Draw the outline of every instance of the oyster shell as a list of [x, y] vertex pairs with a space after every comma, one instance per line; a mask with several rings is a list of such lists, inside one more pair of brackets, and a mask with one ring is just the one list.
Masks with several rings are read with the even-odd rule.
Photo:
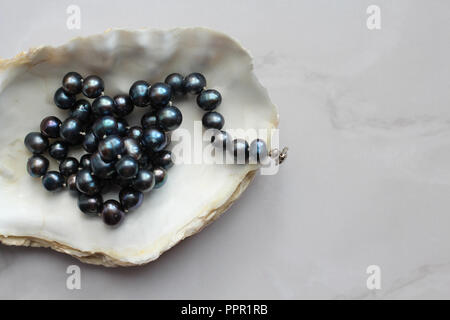
[[[168, 180], [165, 186], [146, 195], [143, 205], [135, 212], [128, 214], [126, 221], [117, 229], [112, 230], [102, 224], [101, 220], [84, 216], [77, 208], [76, 199], [65, 192], [53, 194], [44, 191], [39, 179], [29, 177], [25, 169], [26, 159], [30, 156], [23, 145], [23, 137], [30, 131], [36, 131], [42, 118], [51, 114], [63, 118], [67, 115], [53, 105], [53, 92], [59, 87], [62, 76], [69, 71], [76, 71], [84, 75], [97, 74], [105, 80], [107, 94], [127, 93], [130, 86], [135, 80], [162, 81], [167, 74], [174, 72], [185, 74], [196, 71], [205, 74], [209, 86], [222, 92], [223, 102], [219, 110], [226, 118], [226, 127], [265, 129], [275, 128], [278, 124], [278, 114], [267, 93], [254, 76], [250, 56], [238, 43], [223, 34], [201, 28], [185, 28], [169, 30], [112, 30], [99, 35], [75, 39], [60, 47], [43, 46], [20, 54], [9, 60], [0, 60], [0, 143], [3, 147], [0, 151], [0, 201], [2, 205], [0, 216], [0, 242], [9, 245], [48, 247], [71, 255], [84, 262], [109, 266], [127, 266], [144, 264], [153, 260], [183, 239], [197, 232], [220, 216], [245, 190], [255, 175], [257, 167], [250, 165], [177, 165], [170, 169]], [[194, 131], [193, 121], [201, 119], [202, 113], [192, 97], [177, 104], [184, 114], [182, 128]], [[142, 111], [130, 123], [141, 117]]]

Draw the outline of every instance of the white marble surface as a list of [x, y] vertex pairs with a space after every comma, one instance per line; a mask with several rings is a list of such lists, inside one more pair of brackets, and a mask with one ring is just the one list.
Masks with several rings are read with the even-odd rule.
[[[0, 298], [280, 298], [284, 299], [301, 298], [450, 298], [450, 80], [449, 1], [439, 1], [211, 1], [33, 1], [0, 2], [0, 57], [7, 58], [20, 51], [43, 43], [60, 44], [73, 37], [100, 32], [110, 27], [143, 27], [206, 26], [228, 33], [240, 41], [255, 56], [255, 72], [280, 109], [281, 143], [290, 147], [289, 157], [277, 176], [260, 176], [240, 200], [221, 218], [199, 234], [183, 242], [155, 262], [143, 267], [124, 269], [108, 269], [82, 264], [70, 257], [44, 249], [0, 247]], [[80, 5], [82, 15], [82, 29], [75, 31], [66, 29], [66, 7], [71, 4]], [[66, 268], [72, 264], [80, 265], [82, 274], [82, 290], [66, 289]], [[381, 30], [371, 31], [366, 28], [366, 9], [371, 3], [381, 7]], [[370, 265], [380, 265], [382, 278], [380, 290], [371, 291], [366, 288], [366, 268]]]

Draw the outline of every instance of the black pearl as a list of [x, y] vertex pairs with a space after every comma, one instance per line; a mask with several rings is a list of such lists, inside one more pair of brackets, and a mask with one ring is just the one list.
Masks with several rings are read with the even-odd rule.
[[95, 134], [98, 139], [102, 139], [107, 136], [112, 135], [117, 135], [118, 133], [118, 125], [117, 121], [114, 117], [110, 116], [104, 116], [104, 117], [97, 119], [93, 125], [92, 128], [93, 133]]
[[27, 164], [27, 170], [31, 177], [40, 177], [44, 175], [47, 171], [49, 166], [49, 163], [48, 159], [41, 155], [34, 155], [28, 159]]
[[100, 194], [96, 195], [92, 195], [80, 194], [78, 200], [78, 206], [81, 211], [86, 214], [90, 216], [97, 216], [101, 213], [103, 206], [103, 199], [101, 195]]
[[75, 95], [81, 93], [82, 86], [83, 82], [83, 78], [82, 77], [79, 73], [75, 72], [68, 72], [63, 78], [62, 82], [62, 86], [67, 93], [73, 95]]
[[155, 111], [151, 111], [144, 114], [141, 119], [141, 124], [144, 129], [158, 126], [158, 123]]
[[98, 149], [98, 151], [103, 161], [108, 162], [110, 162], [116, 160], [119, 155], [123, 154], [125, 150], [125, 146], [123, 141], [122, 138], [116, 135], [112, 135], [99, 142]]
[[236, 139], [234, 140], [233, 141], [233, 147], [232, 151], [234, 156], [237, 161], [237, 163], [242, 164], [246, 163], [249, 157], [249, 146], [248, 142], [244, 139]]
[[77, 173], [76, 180], [76, 185], [78, 190], [83, 193], [88, 195], [92, 195], [96, 194], [100, 192], [100, 185], [98, 179], [93, 175], [91, 173], [89, 169], [82, 169]]
[[128, 123], [126, 119], [122, 118], [118, 118], [120, 119], [117, 119], [118, 129], [118, 135], [123, 137], [124, 136], [126, 135], [128, 131], [127, 126], [128, 128]]
[[158, 126], [164, 130], [167, 131], [171, 131], [176, 129], [181, 125], [182, 121], [182, 114], [180, 110], [175, 106], [168, 106], [161, 108], [157, 113], [157, 118]]
[[84, 137], [82, 144], [83, 149], [89, 153], [92, 153], [96, 151], [98, 147], [99, 140], [96, 136], [92, 131], [89, 131]]
[[30, 152], [35, 153], [41, 153], [45, 151], [49, 145], [49, 143], [48, 139], [38, 132], [32, 132], [27, 134], [24, 140], [24, 143], [26, 147]]
[[81, 100], [77, 100], [74, 106], [71, 111], [70, 116], [70, 117], [78, 119], [80, 122], [84, 123], [88, 123], [91, 117], [91, 105], [88, 101], [84, 99], [79, 99]]
[[167, 143], [166, 136], [164, 132], [156, 128], [148, 128], [144, 130], [144, 131], [142, 142], [144, 146], [147, 150], [155, 152], [163, 150], [166, 147]]
[[69, 109], [74, 105], [76, 101], [76, 97], [74, 95], [70, 95], [65, 92], [63, 88], [60, 88], [55, 92], [54, 97], [54, 102], [56, 106], [62, 109]]
[[77, 188], [76, 185], [76, 173], [72, 174], [68, 177], [67, 176], [66, 183], [67, 187], [70, 192], [78, 194], [79, 193]]
[[135, 139], [130, 137], [127, 137], [123, 139], [124, 148], [125, 150], [125, 154], [130, 156], [137, 160], [141, 158], [143, 151], [140, 142]]
[[122, 95], [118, 95], [114, 96], [114, 102], [113, 108], [114, 114], [115, 114], [119, 117], [123, 117], [128, 115], [133, 111], [134, 107], [133, 101], [131, 99], [129, 95], [121, 94]]
[[173, 74], [168, 75], [165, 80], [164, 82], [170, 86], [172, 90], [172, 93], [177, 95], [181, 95], [186, 93], [184, 86], [184, 78], [181, 74], [175, 73], [171, 73]]
[[50, 116], [43, 119], [40, 124], [40, 130], [42, 135], [49, 138], [58, 138], [59, 136], [61, 122], [57, 117], [53, 116]]
[[95, 99], [92, 104], [92, 110], [95, 115], [100, 116], [104, 116], [113, 115], [114, 107], [114, 101], [111, 97], [104, 95], [106, 96], [100, 96]]
[[155, 185], [155, 176], [151, 170], [144, 169], [140, 169], [137, 174], [136, 176], [132, 181], [132, 187], [137, 190], [143, 192], [147, 192], [153, 189]]
[[99, 153], [100, 152], [96, 152], [91, 156], [90, 163], [91, 169], [95, 176], [104, 179], [110, 178], [114, 175], [115, 171], [115, 163], [113, 162], [107, 162], [103, 161]]
[[46, 190], [54, 192], [59, 191], [63, 188], [64, 183], [64, 179], [62, 175], [59, 172], [55, 171], [49, 171], [43, 176], [42, 181], [42, 183]]
[[140, 141], [143, 136], [143, 132], [144, 132], [142, 127], [136, 126], [134, 126], [128, 129], [128, 131], [127, 136], [136, 140], [136, 141]]
[[115, 167], [117, 173], [121, 178], [128, 179], [135, 177], [137, 175], [139, 168], [138, 161], [133, 158], [130, 156], [126, 155], [116, 162]]
[[119, 193], [119, 199], [123, 209], [126, 212], [137, 208], [142, 204], [143, 200], [143, 193], [139, 191], [135, 190], [131, 188], [123, 188]]
[[216, 131], [211, 137], [211, 141], [212, 145], [216, 148], [220, 148], [224, 150], [231, 149], [232, 147], [232, 140], [233, 140], [231, 136], [228, 132], [224, 131]]
[[171, 99], [172, 95], [172, 91], [170, 86], [168, 84], [159, 82], [154, 84], [150, 87], [149, 93], [150, 103], [153, 107], [158, 108], [162, 107], [167, 105]]
[[164, 168], [158, 167], [157, 167], [153, 169], [153, 173], [155, 177], [155, 183], [154, 188], [156, 189], [160, 188], [164, 185], [167, 180], [167, 172]]
[[104, 81], [99, 77], [94, 75], [90, 75], [84, 79], [82, 87], [82, 93], [87, 97], [92, 99], [96, 98], [100, 96], [104, 90]]
[[69, 151], [69, 147], [67, 143], [63, 141], [57, 141], [55, 142], [49, 146], [49, 153], [51, 157], [57, 160], [62, 160], [66, 158]]
[[78, 119], [74, 118], [68, 118], [61, 124], [60, 131], [60, 136], [66, 141], [71, 144], [77, 144], [83, 141], [84, 138], [82, 134], [82, 124]]
[[138, 106], [139, 107], [144, 107], [149, 105], [150, 101], [149, 95], [150, 85], [149, 83], [143, 80], [139, 80], [134, 83], [133, 84], [130, 88], [129, 93], [129, 95], [134, 105]]
[[171, 151], [167, 150], [162, 150], [154, 155], [152, 159], [153, 164], [157, 167], [161, 167], [167, 170], [168, 169], [172, 167], [174, 165]]
[[199, 107], [206, 111], [210, 111], [213, 110], [218, 107], [221, 103], [222, 99], [221, 95], [218, 91], [213, 89], [208, 89], [210, 90], [205, 90], [200, 93], [197, 97], [197, 103]]
[[79, 167], [79, 163], [78, 160], [72, 157], [69, 157], [65, 159], [59, 164], [59, 171], [63, 176], [67, 177], [78, 172]]
[[139, 169], [149, 169], [147, 168], [151, 167], [151, 160], [150, 156], [146, 153], [144, 153], [140, 158], [138, 161], [139, 165]]
[[225, 120], [223, 116], [220, 113], [213, 111], [204, 114], [202, 121], [203, 126], [207, 129], [215, 129], [220, 130], [223, 128]]
[[120, 224], [124, 218], [125, 214], [119, 202], [118, 202], [114, 200], [107, 200], [103, 205], [102, 211], [102, 215], [104, 223], [110, 226], [116, 226]]
[[92, 154], [88, 153], [89, 154], [85, 154], [80, 158], [79, 165], [80, 163], [80, 168], [86, 168], [90, 169], [91, 167], [91, 160]]
[[206, 85], [206, 80], [204, 76], [202, 74], [198, 73], [190, 73], [184, 80], [184, 87], [186, 92], [193, 94], [197, 94], [201, 92]]
[[267, 158], [268, 154], [267, 146], [265, 142], [266, 141], [264, 141], [260, 139], [255, 139], [250, 143], [249, 150], [250, 158], [254, 160], [259, 163], [263, 161]]

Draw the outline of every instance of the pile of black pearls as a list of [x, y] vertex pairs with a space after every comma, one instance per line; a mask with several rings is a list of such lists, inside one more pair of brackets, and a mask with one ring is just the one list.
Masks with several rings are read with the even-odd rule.
[[[71, 111], [69, 117], [63, 121], [54, 116], [48, 116], [41, 121], [40, 132], [31, 132], [25, 137], [24, 144], [33, 155], [27, 160], [27, 171], [33, 177], [42, 177], [42, 183], [46, 190], [54, 192], [67, 188], [78, 196], [78, 207], [84, 213], [91, 216], [101, 216], [107, 225], [116, 226], [124, 219], [126, 213], [139, 207], [142, 203], [144, 193], [163, 186], [167, 178], [167, 171], [173, 164], [171, 152], [166, 149], [170, 143], [170, 132], [178, 128], [182, 121], [182, 115], [179, 109], [172, 105], [172, 97], [188, 94], [197, 95], [197, 105], [206, 111], [202, 119], [203, 126], [207, 129], [216, 129], [211, 141], [214, 147], [229, 150], [237, 157], [243, 155], [246, 161], [251, 157], [260, 162], [266, 158], [268, 154], [264, 140], [256, 139], [250, 144], [244, 139], [233, 139], [226, 131], [222, 131], [224, 124], [224, 117], [214, 110], [221, 104], [222, 98], [219, 92], [213, 89], [206, 89], [206, 79], [201, 73], [192, 73], [185, 77], [175, 72], [166, 77], [165, 82], [150, 84], [144, 80], [136, 81], [129, 90], [129, 95], [123, 94], [117, 95], [112, 98], [104, 94], [104, 82], [100, 77], [93, 75], [84, 78], [76, 72], [69, 72], [64, 76], [61, 87], [54, 93], [54, 102], [58, 108]], [[135, 106], [150, 109], [141, 117], [141, 126], [129, 126], [125, 117], [133, 111]], [[103, 200], [102, 193], [106, 193], [113, 184], [120, 187], [119, 200]], [[78, 159], [68, 156], [69, 149], [79, 145], [87, 152]], [[59, 160], [59, 171], [48, 171], [50, 161], [43, 155], [46, 150], [51, 158]], [[92, 103], [85, 99], [77, 99], [77, 95], [82, 93], [87, 99], [93, 99]]]

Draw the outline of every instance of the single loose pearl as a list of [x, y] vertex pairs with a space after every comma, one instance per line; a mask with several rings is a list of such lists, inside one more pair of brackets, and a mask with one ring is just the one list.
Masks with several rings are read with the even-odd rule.
[[74, 105], [76, 101], [76, 96], [72, 95], [66, 93], [63, 88], [60, 88], [55, 92], [54, 97], [54, 101], [55, 105], [61, 109], [70, 109]]
[[184, 85], [184, 79], [182, 75], [177, 73], [173, 73], [169, 75], [168, 75], [165, 80], [164, 82], [170, 86], [172, 90], [172, 93], [176, 95], [181, 95], [186, 93]]
[[145, 107], [149, 105], [150, 103], [149, 92], [150, 88], [150, 84], [147, 82], [143, 80], [139, 80], [139, 81], [134, 82], [129, 91], [129, 95], [134, 105], [138, 107]]

